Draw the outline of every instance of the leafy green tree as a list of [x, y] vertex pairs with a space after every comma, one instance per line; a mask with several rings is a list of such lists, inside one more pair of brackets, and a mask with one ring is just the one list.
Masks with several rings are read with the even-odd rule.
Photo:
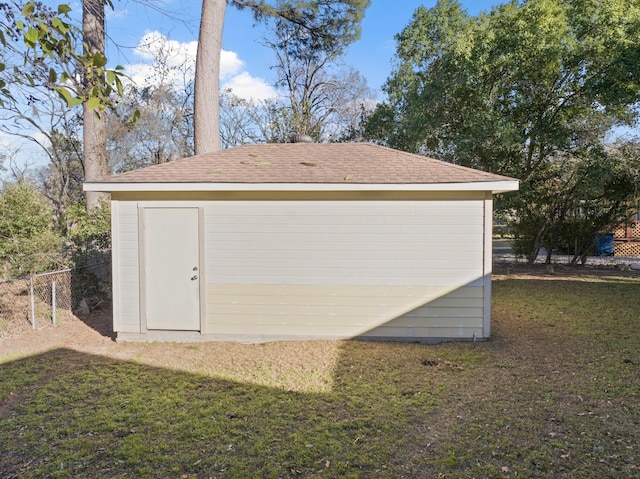
[[371, 0], [297, 0], [293, 1], [277, 0], [271, 2], [264, 0], [203, 0], [196, 66], [194, 110], [194, 139], [195, 153], [199, 154], [220, 149], [219, 106], [219, 73], [220, 55], [225, 11], [228, 3], [240, 9], [250, 9], [258, 21], [271, 17], [281, 18], [301, 27], [309, 41], [317, 43], [325, 51], [341, 52], [360, 36], [360, 23]]
[[67, 235], [70, 259], [74, 267], [80, 267], [110, 260], [111, 244], [111, 221], [109, 204], [105, 203], [88, 212], [83, 202], [78, 202], [69, 207], [66, 213], [66, 217], [70, 226]]
[[516, 234], [515, 245], [516, 252], [527, 256], [530, 262], [534, 261], [542, 247], [547, 251], [546, 262], [550, 262], [552, 253], [559, 252], [573, 255], [572, 263], [583, 261], [588, 253], [592, 253], [597, 233], [605, 232], [625, 223], [629, 218], [630, 213], [636, 209], [640, 184], [640, 156], [637, 143], [630, 143], [605, 148], [597, 145], [580, 152], [580, 157], [567, 156], [542, 166], [535, 171], [529, 181], [525, 182], [519, 195], [507, 199], [506, 204], [518, 212], [512, 222]]
[[[92, 111], [103, 112], [111, 103], [111, 94], [122, 89], [122, 66], [111, 69], [106, 68], [106, 59], [103, 52], [80, 52], [83, 38], [81, 29], [73, 23], [70, 16], [71, 8], [65, 4], [60, 4], [54, 9], [40, 1], [12, 2], [0, 3], [4, 19], [0, 19], [0, 45], [3, 49], [3, 54], [0, 60], [0, 72], [4, 73], [0, 81], [0, 105], [12, 96], [9, 82], [30, 87], [43, 83], [48, 88], [58, 93], [68, 106], [76, 106], [86, 102]], [[101, 77], [104, 81], [87, 89], [82, 82], [77, 82], [77, 74], [80, 70], [86, 78]]]
[[69, 225], [66, 246], [66, 258], [69, 264], [73, 268], [72, 277], [73, 303], [78, 304], [83, 298], [93, 305], [111, 296], [111, 270], [110, 266], [111, 254], [111, 232], [110, 209], [109, 204], [105, 202], [88, 211], [83, 201], [70, 206], [66, 212], [66, 218]]
[[[522, 194], [540, 195], [546, 184], [557, 177], [557, 168], [565, 171], [557, 181], [573, 179], [574, 166], [585, 160], [583, 152], [597, 148], [612, 128], [634, 125], [637, 120], [637, 106], [640, 96], [640, 4], [634, 0], [587, 1], [565, 0], [539, 0], [511, 1], [477, 16], [469, 16], [456, 0], [439, 0], [434, 8], [419, 7], [409, 25], [397, 36], [397, 63], [384, 88], [389, 97], [366, 122], [365, 137], [390, 146], [521, 179]], [[528, 233], [534, 253], [535, 238], [543, 232], [532, 225]], [[585, 201], [588, 188], [571, 189]], [[522, 222], [527, 216], [527, 211], [518, 211]], [[554, 198], [551, 187], [546, 195], [550, 201]]]
[[475, 17], [469, 16], [456, 0], [440, 0], [433, 9], [420, 7], [407, 27], [398, 35], [397, 64], [384, 88], [389, 97], [368, 121], [367, 133], [370, 138], [394, 147], [525, 179], [538, 167], [563, 152], [579, 149], [586, 143], [600, 138], [613, 126], [634, 124], [636, 117], [636, 105], [640, 97], [640, 5], [632, 0], [592, 1], [542, 0], [512, 1]]
[[14, 184], [5, 183], [0, 193], [0, 266], [5, 277], [19, 277], [38, 272], [48, 271], [59, 267], [63, 262], [60, 252], [62, 240], [55, 230], [52, 219], [52, 211], [33, 183], [22, 181]]

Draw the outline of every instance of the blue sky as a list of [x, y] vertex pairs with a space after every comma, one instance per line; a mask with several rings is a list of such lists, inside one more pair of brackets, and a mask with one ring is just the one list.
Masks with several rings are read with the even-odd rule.
[[[147, 60], [140, 57], [133, 48], [138, 44], [145, 32], [159, 32], [171, 41], [186, 44], [197, 40], [201, 1], [191, 0], [184, 1], [166, 0], [162, 2], [162, 8], [170, 13], [171, 18], [131, 0], [114, 1], [115, 11], [108, 13], [107, 30], [109, 37], [121, 46], [118, 50], [111, 48], [109, 52], [111, 64], [133, 65]], [[392, 60], [395, 50], [394, 36], [408, 24], [415, 10], [421, 5], [431, 7], [435, 5], [435, 0], [420, 1], [414, 0], [372, 0], [362, 24], [362, 38], [350, 47], [344, 60], [345, 64], [354, 67], [364, 75], [371, 87], [378, 91], [392, 70]], [[243, 75], [244, 88], [250, 89], [251, 80], [273, 85], [275, 78], [269, 68], [274, 62], [273, 53], [258, 43], [264, 31], [255, 25], [250, 11], [239, 11], [229, 6], [226, 13], [223, 43], [223, 49], [232, 54], [236, 69], [222, 78], [223, 85], [233, 81], [234, 75]], [[468, 0], [461, 2], [471, 15], [488, 10], [501, 1], [481, 0]], [[74, 10], [79, 9], [79, 5], [71, 4]], [[253, 91], [261, 91], [259, 85]]]

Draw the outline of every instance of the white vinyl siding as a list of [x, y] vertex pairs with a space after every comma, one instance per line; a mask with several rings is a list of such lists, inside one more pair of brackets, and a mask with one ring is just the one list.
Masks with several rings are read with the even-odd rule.
[[114, 291], [114, 330], [125, 332], [140, 332], [140, 292], [138, 230], [138, 208], [136, 202], [122, 201], [112, 201], [113, 228], [112, 237], [112, 248], [114, 259], [113, 277]]
[[[205, 232], [208, 284], [230, 283], [348, 285], [355, 284], [378, 285], [458, 285], [465, 281], [477, 279], [482, 272], [484, 222], [482, 201], [267, 201], [210, 202], [205, 211]], [[451, 216], [458, 218], [458, 224], [450, 224]]]
[[222, 337], [341, 337], [460, 338], [483, 337], [484, 297], [484, 193], [473, 199], [455, 200], [447, 199], [380, 201], [357, 200], [349, 201], [209, 201], [205, 208], [205, 244], [207, 291], [207, 333]]

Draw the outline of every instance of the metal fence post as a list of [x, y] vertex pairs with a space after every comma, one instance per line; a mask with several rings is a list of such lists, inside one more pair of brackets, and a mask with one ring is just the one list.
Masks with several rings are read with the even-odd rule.
[[34, 283], [34, 275], [30, 276], [30, 301], [31, 315], [32, 329], [36, 329], [35, 305]]
[[52, 290], [52, 324], [56, 326], [56, 281], [52, 281], [52, 286], [51, 284]]

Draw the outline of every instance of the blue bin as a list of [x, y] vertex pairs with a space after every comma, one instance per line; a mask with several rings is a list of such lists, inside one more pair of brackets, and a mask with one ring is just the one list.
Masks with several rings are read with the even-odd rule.
[[596, 256], [614, 256], [614, 233], [603, 233], [601, 234], [596, 234], [595, 248], [595, 252]]

